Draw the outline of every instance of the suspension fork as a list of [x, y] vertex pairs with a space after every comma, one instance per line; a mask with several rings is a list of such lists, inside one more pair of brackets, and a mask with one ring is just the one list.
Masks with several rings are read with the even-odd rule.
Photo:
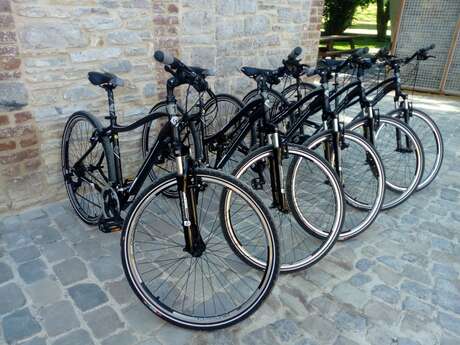
[[273, 148], [273, 158], [269, 160], [269, 166], [271, 185], [272, 194], [273, 200], [273, 207], [278, 207], [279, 210], [285, 212], [288, 210], [288, 206], [285, 188], [284, 183], [284, 176], [282, 163], [283, 153], [283, 149], [280, 144], [278, 130], [276, 129], [269, 137], [271, 141]]
[[376, 120], [374, 116], [374, 111], [372, 106], [367, 106], [366, 109], [367, 114], [363, 129], [363, 133], [365, 138], [374, 146], [375, 144], [375, 122]]

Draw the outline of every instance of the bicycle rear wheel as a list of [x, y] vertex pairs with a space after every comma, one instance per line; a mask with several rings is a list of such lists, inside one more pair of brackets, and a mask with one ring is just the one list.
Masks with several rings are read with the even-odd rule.
[[61, 166], [67, 193], [72, 206], [80, 218], [85, 222], [92, 225], [97, 224], [103, 212], [104, 203], [101, 194], [104, 189], [111, 184], [107, 183], [114, 169], [112, 148], [106, 137], [99, 140], [97, 133], [102, 127], [99, 121], [92, 115], [84, 112], [77, 112], [72, 114], [66, 123], [63, 134], [61, 146]]
[[[122, 261], [126, 276], [136, 294], [145, 305], [158, 316], [170, 322], [183, 327], [207, 330], [226, 327], [242, 320], [252, 314], [269, 294], [277, 277], [279, 266], [278, 243], [274, 225], [267, 210], [259, 199], [245, 186], [234, 178], [214, 170], [196, 169], [193, 186], [197, 209], [199, 232], [206, 246], [202, 254], [195, 257], [185, 251], [184, 232], [179, 198], [170, 198], [164, 191], [172, 188], [177, 189], [177, 174], [166, 175], [150, 186], [136, 199], [126, 219], [122, 236]], [[232, 235], [239, 239], [236, 250], [228, 244], [228, 229], [231, 225]], [[254, 258], [254, 265], [248, 265], [242, 256]]]

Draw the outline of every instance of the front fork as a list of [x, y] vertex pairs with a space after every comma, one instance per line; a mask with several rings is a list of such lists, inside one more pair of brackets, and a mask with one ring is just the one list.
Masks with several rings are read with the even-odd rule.
[[[334, 118], [331, 122], [332, 122], [332, 138], [331, 142], [326, 141], [323, 148], [324, 150], [324, 156], [329, 163], [333, 166], [339, 177], [339, 179], [343, 184], [343, 176], [341, 160], [341, 151], [342, 137], [340, 129], [339, 122], [338, 118]], [[324, 130], [328, 130], [329, 126], [328, 121], [324, 121], [323, 126]]]
[[280, 211], [284, 212], [288, 212], [288, 204], [287, 200], [284, 180], [284, 176], [282, 163], [283, 157], [283, 149], [280, 144], [279, 135], [278, 131], [274, 130], [276, 131], [269, 136], [273, 149], [273, 158], [269, 160], [269, 166], [273, 203], [272, 207], [277, 207]]
[[[401, 131], [398, 129], [396, 129], [396, 134], [397, 146], [396, 148], [398, 152], [410, 152], [412, 151], [412, 147], [410, 139], [407, 135], [405, 138], [405, 146], [403, 145]], [[411, 111], [412, 111], [411, 107], [407, 98], [404, 98], [399, 107], [399, 109], [401, 109], [403, 113], [402, 119], [409, 127], [409, 120], [411, 116]]]

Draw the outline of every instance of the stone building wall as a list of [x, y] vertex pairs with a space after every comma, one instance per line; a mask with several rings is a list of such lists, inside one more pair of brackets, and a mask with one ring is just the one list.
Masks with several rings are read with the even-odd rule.
[[[87, 80], [87, 72], [93, 70], [105, 70], [116, 74], [125, 79], [126, 85], [114, 91], [120, 122], [129, 122], [139, 118], [156, 102], [164, 96], [164, 84], [168, 76], [161, 65], [155, 63], [151, 57], [155, 49], [162, 49], [180, 56], [185, 62], [216, 69], [218, 75], [212, 82], [217, 92], [228, 92], [241, 95], [254, 86], [237, 71], [244, 64], [265, 67], [276, 67], [283, 56], [297, 45], [303, 46], [305, 62], [312, 62], [316, 57], [323, 0], [182, 0], [178, 1], [164, 0], [0, 0], [0, 212], [10, 212], [33, 205], [65, 197], [60, 170], [60, 141], [65, 121], [72, 112], [82, 109], [88, 110], [102, 118], [107, 112], [106, 94], [103, 89], [92, 86]], [[122, 155], [129, 171], [133, 172], [140, 159], [140, 137], [139, 131], [122, 136]]]

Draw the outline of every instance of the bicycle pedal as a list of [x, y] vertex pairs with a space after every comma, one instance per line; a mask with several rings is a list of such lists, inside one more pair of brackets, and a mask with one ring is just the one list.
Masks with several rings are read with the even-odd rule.
[[122, 230], [123, 226], [123, 221], [120, 217], [120, 219], [101, 219], [98, 224], [98, 226], [99, 230], [105, 233], [109, 233], [118, 232]]

